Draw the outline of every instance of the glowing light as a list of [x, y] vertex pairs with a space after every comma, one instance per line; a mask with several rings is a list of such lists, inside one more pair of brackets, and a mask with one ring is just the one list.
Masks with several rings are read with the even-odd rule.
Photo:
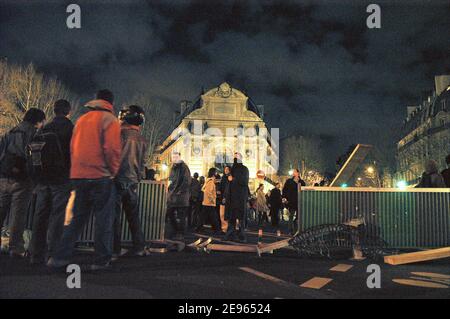
[[162, 169], [163, 171], [167, 171], [168, 170], [168, 166], [166, 164], [162, 164]]
[[398, 181], [396, 185], [398, 187], [396, 188], [402, 189], [406, 189], [408, 186], [407, 182], [405, 181]]
[[265, 177], [265, 174], [263, 170], [258, 170], [256, 176], [257, 174], [257, 178], [262, 179], [266, 178]]
[[294, 172], [294, 170], [292, 169], [290, 170], [288, 171], [290, 172], [288, 172], [290, 176], [292, 176]]
[[344, 183], [342, 184], [341, 185], [342, 188], [347, 188], [348, 186], [348, 184], [346, 183]]
[[367, 171], [369, 174], [373, 174], [375, 172], [375, 168], [371, 166], [370, 165], [367, 169]]

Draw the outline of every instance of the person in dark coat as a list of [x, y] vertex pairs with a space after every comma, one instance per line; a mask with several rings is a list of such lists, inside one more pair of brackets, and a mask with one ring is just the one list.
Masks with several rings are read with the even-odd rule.
[[113, 250], [115, 257], [120, 257], [122, 248], [121, 242], [122, 230], [122, 211], [128, 222], [128, 226], [131, 233], [133, 249], [127, 254], [137, 256], [146, 256], [145, 241], [145, 237], [141, 227], [141, 220], [139, 214], [139, 204], [138, 185], [145, 175], [145, 161], [147, 154], [148, 143], [142, 134], [142, 128], [145, 118], [145, 111], [139, 106], [135, 105], [131, 105], [121, 111], [119, 117], [121, 124], [121, 132], [122, 148], [121, 163], [119, 171], [115, 178], [116, 194], [115, 206], [116, 214], [114, 224], [114, 231]]
[[148, 169], [146, 166], [145, 171], [145, 180], [151, 181], [155, 181], [155, 176], [156, 172], [155, 169]]
[[287, 180], [283, 188], [282, 194], [283, 200], [286, 206], [289, 211], [289, 230], [291, 234], [295, 233], [296, 227], [295, 223], [298, 217], [298, 191], [299, 185], [306, 186], [306, 184], [300, 177], [300, 173], [298, 169], [294, 169], [293, 173], [293, 177]]
[[224, 173], [222, 177], [221, 178], [218, 188], [218, 192], [220, 204], [222, 206], [224, 206], [224, 211], [223, 215], [224, 216], [220, 215], [221, 222], [223, 227], [225, 228], [226, 222], [230, 217], [230, 212], [229, 205], [226, 200], [227, 197], [229, 192], [229, 187], [230, 183], [228, 179], [231, 173], [231, 167], [229, 166], [225, 166], [224, 169]]
[[201, 203], [201, 198], [202, 186], [199, 181], [199, 175], [198, 173], [194, 173], [191, 183], [191, 192], [190, 205], [190, 209], [188, 217], [188, 226], [191, 227], [198, 224], [200, 215]]
[[[61, 149], [60, 154], [56, 154], [52, 158], [54, 166], [49, 169], [42, 175], [35, 188], [36, 196], [36, 203], [33, 221], [33, 232], [30, 245], [31, 259], [31, 264], [38, 264], [46, 262], [48, 258], [53, 256], [61, 239], [63, 233], [66, 207], [69, 199], [71, 190], [70, 179], [70, 169], [71, 165], [70, 154], [70, 145], [74, 126], [68, 117], [71, 111], [71, 106], [69, 102], [65, 100], [57, 100], [54, 105], [55, 118], [42, 129], [43, 133], [52, 133], [56, 135]], [[57, 163], [60, 161], [64, 163]]]
[[23, 235], [25, 227], [28, 207], [32, 197], [33, 185], [31, 178], [28, 174], [26, 167], [27, 165], [27, 156], [26, 151], [27, 147], [32, 140], [37, 131], [42, 128], [46, 117], [44, 111], [34, 108], [30, 108], [25, 114], [22, 122], [1, 138], [0, 143], [0, 228], [4, 223], [5, 219], [10, 215], [10, 232], [9, 253], [11, 257], [23, 257], [25, 253]]
[[172, 160], [173, 164], [169, 176], [169, 183], [167, 198], [167, 215], [174, 232], [176, 240], [184, 240], [184, 235], [186, 219], [186, 215], [189, 209], [191, 193], [191, 174], [188, 166], [181, 159], [181, 154], [178, 152], [172, 152]]
[[433, 160], [429, 160], [426, 164], [425, 167], [425, 171], [422, 175], [420, 182], [416, 187], [417, 188], [445, 188], [445, 184], [444, 179], [442, 175], [438, 173], [438, 167], [437, 163]]
[[279, 220], [280, 210], [282, 207], [282, 197], [280, 187], [281, 187], [280, 183], [275, 184], [275, 188], [271, 190], [269, 198], [270, 212], [271, 219], [272, 225], [277, 231], [279, 228]]
[[[249, 172], [247, 167], [242, 164], [242, 155], [239, 153], [235, 153], [234, 163], [232, 167], [230, 176], [228, 176], [228, 181], [230, 182], [229, 189], [227, 196], [227, 202], [229, 202], [230, 208], [230, 217], [228, 220], [229, 223], [227, 232], [225, 236], [225, 240], [236, 240], [236, 237], [245, 242], [246, 238], [244, 231], [245, 223], [245, 215], [249, 193], [248, 194]], [[240, 221], [239, 230], [238, 234], [236, 234], [237, 219]]]
[[441, 175], [443, 176], [444, 180], [445, 183], [447, 188], [450, 188], [450, 156], [449, 154], [446, 158], [446, 163], [448, 167], [443, 171], [442, 171]]

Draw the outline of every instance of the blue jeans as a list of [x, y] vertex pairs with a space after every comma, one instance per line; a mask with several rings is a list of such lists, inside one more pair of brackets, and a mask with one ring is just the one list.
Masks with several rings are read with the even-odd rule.
[[114, 205], [115, 193], [115, 189], [113, 180], [108, 178], [96, 179], [90, 180], [86, 179], [74, 180], [73, 183], [76, 193], [71, 223], [64, 229], [63, 237], [55, 258], [62, 261], [70, 261], [73, 256], [75, 245], [90, 217], [92, 212], [95, 217], [95, 245], [94, 245], [96, 256], [94, 264], [105, 264], [109, 262], [112, 256], [113, 236], [113, 226], [115, 214]]
[[9, 229], [10, 233], [9, 250], [14, 253], [20, 254], [24, 252], [24, 242], [23, 237], [29, 206], [32, 196], [33, 187], [31, 182], [27, 181], [19, 181], [12, 179], [0, 178], [0, 230], [9, 214]]
[[65, 210], [70, 196], [71, 184], [53, 185], [48, 185], [38, 184], [35, 189], [37, 195], [32, 230], [33, 231], [30, 246], [31, 256], [36, 259], [44, 260], [47, 254], [50, 257], [54, 256], [56, 250], [61, 240], [64, 228]]
[[115, 183], [116, 187], [115, 210], [114, 235], [114, 240], [113, 249], [115, 254], [120, 254], [121, 250], [122, 225], [121, 222], [122, 211], [124, 212], [132, 237], [133, 247], [136, 252], [143, 250], [145, 247], [145, 237], [142, 231], [139, 213], [139, 199], [137, 191], [138, 185], [135, 183], [128, 183], [117, 181]]

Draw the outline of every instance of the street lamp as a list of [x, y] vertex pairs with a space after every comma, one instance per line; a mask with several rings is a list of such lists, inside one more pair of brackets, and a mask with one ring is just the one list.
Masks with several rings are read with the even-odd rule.
[[367, 169], [367, 171], [369, 174], [373, 174], [375, 172], [375, 168], [373, 166], [369, 166]]
[[398, 181], [396, 185], [397, 187], [398, 188], [403, 190], [407, 188], [408, 186], [407, 182], [402, 180], [403, 181]]

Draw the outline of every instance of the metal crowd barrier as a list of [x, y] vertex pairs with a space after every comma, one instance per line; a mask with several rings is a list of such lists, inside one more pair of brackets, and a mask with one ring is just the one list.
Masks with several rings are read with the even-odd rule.
[[[164, 182], [148, 181], [144, 181], [139, 184], [138, 190], [139, 198], [139, 213], [141, 221], [143, 233], [147, 241], [154, 240], [162, 240], [164, 239], [166, 207], [167, 184]], [[80, 238], [79, 243], [85, 244], [94, 243], [94, 216], [91, 216], [90, 220], [84, 229]], [[131, 234], [124, 214], [122, 214], [122, 242], [131, 242]], [[35, 200], [35, 195], [33, 195], [33, 200], [31, 201], [28, 213], [26, 225], [26, 230], [32, 230]], [[8, 217], [4, 225], [8, 225]]]
[[[139, 198], [139, 213], [141, 221], [141, 225], [146, 241], [155, 240], [163, 240], [164, 238], [166, 207], [167, 184], [163, 182], [149, 181], [144, 181], [139, 184], [138, 190]], [[80, 238], [79, 243], [85, 244], [94, 242], [94, 224], [94, 216], [92, 216], [89, 222], [86, 226]], [[131, 242], [132, 239], [128, 224], [123, 213], [122, 216], [122, 242]]]
[[317, 225], [342, 223], [354, 218], [364, 217], [368, 230], [384, 239], [391, 247], [402, 248], [429, 248], [450, 246], [450, 189], [409, 189], [405, 190], [395, 189], [353, 188], [329, 187], [303, 187], [299, 193], [299, 211], [298, 226], [301, 231]]

